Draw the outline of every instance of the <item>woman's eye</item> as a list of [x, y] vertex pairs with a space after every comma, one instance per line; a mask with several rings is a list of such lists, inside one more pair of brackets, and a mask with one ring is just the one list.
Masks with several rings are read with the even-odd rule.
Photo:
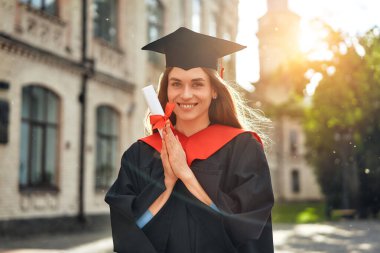
[[194, 84], [193, 82], [193, 87], [202, 87], [203, 85], [203, 83], [201, 82], [195, 82]]
[[176, 87], [178, 87], [182, 84], [178, 82], [173, 82], [172, 81], [171, 86]]

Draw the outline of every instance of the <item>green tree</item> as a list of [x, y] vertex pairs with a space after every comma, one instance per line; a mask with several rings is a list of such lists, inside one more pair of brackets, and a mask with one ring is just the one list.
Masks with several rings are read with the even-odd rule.
[[364, 96], [363, 99], [363, 120], [359, 126], [362, 138], [358, 156], [358, 161], [361, 166], [360, 174], [361, 182], [361, 191], [360, 198], [363, 216], [370, 212], [375, 215], [379, 211], [380, 207], [380, 135], [380, 32], [378, 28], [374, 28], [369, 31], [359, 40], [366, 53], [364, 57], [365, 65], [367, 76], [367, 81], [363, 89]]
[[[328, 206], [332, 208], [355, 208], [360, 210], [362, 216], [366, 216], [370, 210], [374, 213], [378, 212], [380, 188], [378, 183], [380, 178], [380, 142], [375, 140], [380, 140], [380, 115], [380, 97], [380, 39], [378, 30], [374, 28], [358, 39], [359, 43], [355, 43], [355, 40], [349, 40], [342, 34], [331, 29], [326, 26], [329, 32], [328, 40], [329, 48], [333, 53], [333, 57], [330, 61], [322, 62], [311, 62], [307, 66], [323, 74], [323, 78], [319, 84], [312, 99], [312, 104], [306, 111], [304, 123], [308, 150], [307, 158], [314, 165], [319, 182], [328, 202]], [[336, 70], [332, 75], [328, 70], [332, 67]], [[366, 55], [358, 54], [363, 48]]]

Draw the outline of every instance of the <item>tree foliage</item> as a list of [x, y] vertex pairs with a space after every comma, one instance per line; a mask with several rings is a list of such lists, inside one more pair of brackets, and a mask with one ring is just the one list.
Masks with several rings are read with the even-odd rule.
[[[373, 28], [364, 35], [355, 39], [350, 40], [341, 33], [337, 32], [326, 26], [329, 32], [328, 44], [333, 56], [331, 60], [322, 62], [309, 62], [307, 66], [322, 74], [323, 78], [320, 82], [312, 98], [312, 105], [306, 110], [304, 124], [306, 136], [306, 143], [308, 150], [307, 159], [315, 166], [317, 176], [329, 205], [333, 208], [354, 208], [359, 210], [362, 216], [367, 216], [370, 212], [377, 213], [380, 205], [380, 54], [380, 37], [378, 28]], [[327, 71], [332, 68], [336, 69], [334, 73]], [[364, 56], [359, 52], [365, 52]]]

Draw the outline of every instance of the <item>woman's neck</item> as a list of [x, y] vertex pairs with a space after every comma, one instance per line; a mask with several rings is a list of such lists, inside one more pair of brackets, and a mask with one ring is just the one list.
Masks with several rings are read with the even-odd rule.
[[176, 130], [188, 137], [206, 128], [210, 125], [210, 121], [208, 120], [200, 123], [195, 121], [177, 121], [175, 126]]

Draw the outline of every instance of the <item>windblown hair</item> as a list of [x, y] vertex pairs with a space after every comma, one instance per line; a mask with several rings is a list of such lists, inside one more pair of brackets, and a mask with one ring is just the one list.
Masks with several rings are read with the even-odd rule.
[[[212, 87], [216, 92], [217, 98], [212, 100], [209, 110], [209, 117], [211, 124], [219, 124], [256, 132], [262, 140], [265, 148], [270, 142], [268, 131], [271, 126], [271, 121], [264, 116], [262, 112], [247, 105], [247, 102], [232, 85], [228, 84], [221, 78], [216, 70], [207, 68], [202, 68], [209, 77]], [[168, 101], [168, 80], [169, 74], [173, 67], [168, 67], [160, 77], [158, 91], [158, 97], [161, 105], [164, 109]], [[147, 134], [153, 133], [147, 116], [145, 127]], [[176, 123], [176, 117], [174, 113], [169, 117], [174, 126]]]

